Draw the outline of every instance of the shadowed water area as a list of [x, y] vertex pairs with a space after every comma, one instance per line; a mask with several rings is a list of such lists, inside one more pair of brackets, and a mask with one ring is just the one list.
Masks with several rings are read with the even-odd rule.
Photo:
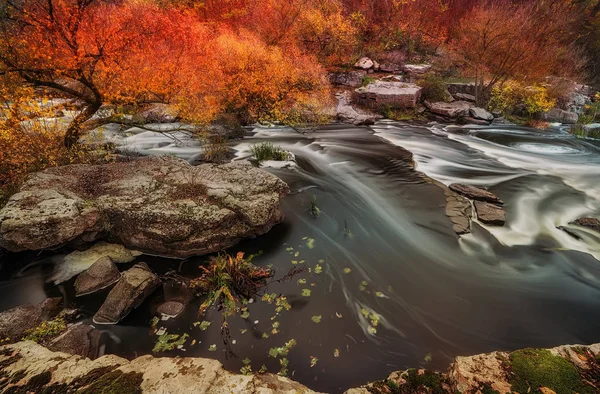
[[[264, 363], [270, 372], [280, 371], [279, 360], [269, 357], [269, 350], [295, 338], [297, 345], [289, 352], [289, 376], [315, 390], [334, 393], [388, 376], [389, 372], [415, 366], [444, 370], [455, 356], [534, 346], [600, 342], [600, 234], [567, 224], [580, 216], [600, 216], [600, 143], [579, 139], [557, 129], [542, 132], [514, 127], [458, 128], [438, 125], [418, 126], [382, 121], [371, 128], [333, 125], [302, 134], [288, 129], [257, 129], [252, 137], [230, 144], [239, 159], [249, 156], [251, 144], [267, 140], [295, 154], [298, 166], [269, 170], [289, 184], [292, 193], [281, 202], [286, 220], [258, 239], [243, 241], [229, 252], [262, 253], [252, 261], [261, 266], [273, 265], [279, 278], [296, 266], [307, 269], [284, 283], [271, 283], [264, 292], [286, 296], [292, 309], [276, 315], [276, 305], [257, 299], [249, 305], [249, 318], [228, 318], [232, 343], [228, 352], [221, 339], [221, 315], [214, 310], [200, 320], [196, 312], [202, 300], [195, 301], [181, 318], [157, 323], [170, 333], [191, 335], [182, 349], [164, 353], [171, 356], [199, 356], [219, 359], [228, 369], [238, 372], [247, 356], [256, 372]], [[53, 272], [49, 255], [18, 254], [2, 266], [0, 311], [28, 302], [36, 303], [48, 296], [61, 296], [90, 315], [88, 321], [103, 301], [104, 293], [74, 299], [73, 280], [57, 287], [44, 281]], [[505, 227], [489, 227], [473, 222], [472, 233], [458, 238], [445, 214], [446, 196], [431, 179], [445, 184], [458, 183], [486, 186], [506, 203], [507, 219]], [[129, 358], [150, 353], [157, 338], [150, 326], [152, 313], [163, 299], [160, 291], [116, 326], [98, 326], [104, 333], [99, 344], [103, 351]], [[205, 257], [178, 261], [140, 255], [157, 274], [175, 270], [187, 277], [197, 276]], [[213, 321], [205, 332], [196, 323], [201, 320]], [[557, 226], [567, 226], [579, 239], [561, 230]]]

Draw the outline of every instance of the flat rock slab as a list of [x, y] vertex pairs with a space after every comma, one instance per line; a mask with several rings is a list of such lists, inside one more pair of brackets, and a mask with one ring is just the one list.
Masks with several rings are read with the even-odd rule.
[[383, 118], [382, 116], [354, 106], [353, 107], [351, 98], [347, 91], [337, 95], [338, 103], [336, 109], [336, 116], [339, 121], [356, 125], [370, 125]]
[[494, 120], [494, 118], [493, 114], [482, 108], [476, 107], [474, 107], [469, 110], [470, 114], [473, 118], [490, 122]]
[[73, 165], [53, 168], [31, 175], [18, 194], [14, 194], [0, 213], [0, 246], [14, 252], [26, 250], [39, 250], [59, 247], [69, 243], [89, 242], [108, 238], [129, 248], [155, 255], [182, 258], [216, 252], [232, 246], [244, 238], [261, 236], [283, 219], [279, 201], [289, 192], [288, 186], [276, 176], [254, 167], [246, 160], [222, 165], [208, 164], [193, 166], [183, 160], [171, 157], [148, 157], [127, 162], [98, 165]]
[[585, 227], [598, 232], [600, 233], [600, 220], [596, 218], [584, 217], [586, 218], [580, 218], [570, 223], [571, 224], [577, 225], [583, 227]]
[[114, 284], [120, 279], [121, 275], [120, 271], [109, 257], [103, 257], [98, 260], [89, 268], [78, 276], [74, 284], [76, 292], [76, 296], [80, 296], [92, 293], [106, 288]]
[[100, 335], [100, 331], [89, 325], [83, 324], [77, 324], [69, 327], [66, 332], [51, 340], [51, 341], [47, 346], [50, 350], [86, 357], [91, 359], [95, 358], [98, 352], [98, 339]]
[[489, 225], [502, 226], [505, 224], [506, 218], [506, 214], [503, 208], [496, 205], [481, 201], [475, 201], [474, 204], [478, 219], [482, 222]]
[[425, 101], [424, 104], [427, 109], [431, 112], [435, 114], [450, 118], [455, 118], [468, 116], [471, 105], [470, 103], [463, 101], [455, 101], [450, 103], [444, 102], [431, 102]]
[[[7, 392], [61, 393], [66, 392], [104, 393], [175, 394], [196, 394], [200, 393], [215, 394], [235, 393], [246, 394], [313, 394], [314, 392], [302, 385], [289, 379], [271, 374], [244, 375], [232, 373], [224, 369], [220, 361], [202, 358], [156, 358], [152, 356], [142, 356], [131, 361], [112, 355], [107, 355], [94, 360], [64, 353], [51, 351], [31, 341], [26, 341], [0, 348], [0, 372], [6, 376], [13, 376], [20, 371], [20, 378], [3, 382]], [[39, 378], [43, 374], [48, 375], [45, 380]], [[37, 386], [31, 387], [34, 381]]]
[[449, 186], [450, 190], [460, 194], [470, 199], [475, 200], [483, 201], [495, 204], [503, 205], [503, 201], [494, 194], [482, 188], [477, 187], [469, 185], [455, 183]]
[[124, 272], [115, 286], [110, 292], [102, 306], [94, 316], [93, 321], [97, 324], [116, 324], [138, 306], [153, 292], [161, 285], [161, 281], [148, 267], [145, 263], [138, 263], [128, 270]]
[[384, 105], [389, 105], [398, 108], [416, 108], [421, 96], [422, 88], [415, 84], [394, 81], [382, 80], [378, 80], [355, 90], [360, 104], [367, 107], [372, 108]]

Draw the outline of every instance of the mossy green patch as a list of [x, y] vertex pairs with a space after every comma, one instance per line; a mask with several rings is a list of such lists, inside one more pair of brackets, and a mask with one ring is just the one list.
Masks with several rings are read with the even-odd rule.
[[87, 387], [77, 391], [78, 394], [142, 394], [141, 384], [143, 380], [143, 374], [134, 372], [124, 373], [122, 371], [116, 370], [103, 375]]
[[373, 394], [411, 394], [424, 392], [430, 394], [446, 394], [446, 390], [442, 386], [443, 380], [443, 376], [439, 373], [427, 370], [420, 372], [415, 369], [409, 369], [402, 374], [402, 376], [406, 381], [406, 383], [400, 385], [395, 381], [388, 379], [373, 383], [372, 387], [368, 387], [368, 391]]
[[508, 364], [510, 375], [509, 381], [514, 392], [524, 393], [531, 392], [539, 388], [544, 387], [550, 388], [558, 394], [567, 394], [580, 393], [578, 394], [594, 393], [594, 389], [583, 382], [577, 368], [569, 361], [553, 354], [549, 351], [545, 349], [523, 349], [511, 353], [509, 357]]

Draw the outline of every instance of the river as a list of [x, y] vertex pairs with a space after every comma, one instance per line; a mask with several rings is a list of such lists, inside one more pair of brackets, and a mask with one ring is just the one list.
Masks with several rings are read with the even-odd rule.
[[[280, 371], [279, 361], [269, 356], [269, 350], [295, 338], [297, 344], [289, 353], [289, 376], [313, 389], [333, 393], [386, 377], [390, 372], [414, 366], [444, 370], [455, 356], [532, 346], [541, 347], [600, 341], [600, 243], [600, 234], [567, 224], [580, 216], [600, 216], [600, 142], [576, 138], [557, 128], [542, 132], [514, 126], [490, 127], [461, 127], [432, 124], [420, 126], [384, 120], [371, 127], [333, 125], [304, 133], [274, 128], [254, 130], [251, 137], [231, 143], [238, 159], [248, 157], [251, 144], [267, 140], [295, 154], [297, 166], [267, 169], [289, 183], [292, 193], [282, 201], [285, 221], [263, 237], [241, 243], [229, 252], [261, 253], [253, 263], [273, 266], [279, 278], [293, 267], [306, 267], [306, 271], [285, 282], [270, 284], [265, 292], [286, 296], [292, 309], [276, 315], [275, 305], [258, 299], [249, 305], [249, 318], [230, 317], [231, 353], [222, 345], [218, 312], [205, 317], [213, 322], [205, 332], [198, 327], [197, 300], [180, 319], [157, 323], [172, 333], [188, 333], [191, 337], [183, 348], [165, 355], [216, 357], [229, 369], [238, 372], [247, 356], [255, 372], [264, 363], [270, 372]], [[47, 296], [63, 296], [91, 317], [102, 301], [101, 295], [73, 298], [72, 280], [58, 287], [44, 281], [52, 272], [52, 259], [47, 255], [20, 254], [9, 257], [19, 263], [2, 265], [0, 307], [1, 311], [26, 302], [39, 302]], [[445, 213], [445, 193], [431, 179], [447, 185], [457, 182], [487, 187], [504, 201], [508, 219], [504, 227], [488, 227], [474, 221], [471, 235], [456, 236]], [[162, 295], [157, 294], [116, 326], [103, 326], [102, 351], [132, 357], [150, 353], [157, 337], [149, 326], [153, 310]], [[141, 255], [137, 260], [148, 262], [159, 274], [176, 268], [184, 276], [194, 276], [206, 258], [193, 258], [182, 262]], [[566, 225], [576, 237], [558, 228]], [[183, 149], [186, 159], [191, 157], [189, 149]]]

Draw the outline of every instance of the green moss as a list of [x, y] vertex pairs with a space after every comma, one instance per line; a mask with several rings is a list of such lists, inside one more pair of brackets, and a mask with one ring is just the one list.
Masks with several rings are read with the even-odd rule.
[[407, 382], [401, 385], [390, 379], [376, 382], [367, 390], [372, 394], [411, 394], [425, 392], [432, 394], [446, 394], [446, 392], [442, 386], [443, 380], [442, 375], [436, 372], [426, 370], [421, 375], [417, 369], [409, 369], [401, 375]]
[[479, 389], [481, 393], [482, 394], [500, 394], [498, 391], [493, 389], [490, 384], [486, 383], [480, 385]]
[[595, 392], [592, 388], [583, 382], [576, 367], [564, 358], [554, 355], [550, 351], [543, 349], [526, 349], [516, 351], [510, 354], [508, 364], [510, 375], [509, 383], [510, 381], [513, 391], [523, 393], [532, 392], [541, 387], [546, 387], [552, 389], [558, 394], [572, 394], [576, 392], [580, 394]]
[[77, 391], [78, 394], [142, 394], [141, 385], [144, 376], [140, 373], [131, 372], [127, 373], [117, 370], [105, 374], [87, 387]]
[[62, 315], [60, 315], [51, 320], [42, 322], [40, 325], [30, 330], [26, 331], [23, 340], [30, 340], [38, 343], [50, 338], [56, 337], [67, 329], [67, 324]]

